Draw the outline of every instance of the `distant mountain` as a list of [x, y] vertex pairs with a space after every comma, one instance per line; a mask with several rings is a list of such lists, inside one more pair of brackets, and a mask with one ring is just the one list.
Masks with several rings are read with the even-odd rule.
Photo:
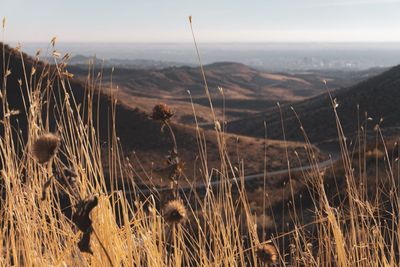
[[[379, 42], [369, 43], [297, 43], [229, 43], [200, 43], [199, 47], [203, 63], [207, 65], [215, 62], [230, 61], [242, 63], [252, 67], [270, 72], [285, 72], [315, 70], [364, 70], [378, 66], [385, 67], [390, 67], [395, 65], [400, 57], [400, 48], [399, 43], [383, 43]], [[96, 54], [98, 58], [159, 60], [167, 62], [177, 62], [181, 64], [188, 64], [197, 65], [198, 61], [195, 55], [195, 48], [193, 43], [80, 43], [71, 43], [57, 42], [57, 51], [67, 52], [73, 55], [80, 55], [91, 56]], [[47, 43], [24, 43], [24, 51], [34, 56], [38, 49], [47, 47]]]
[[[360, 120], [360, 124], [367, 123], [369, 129], [373, 128], [383, 117], [382, 127], [392, 129], [400, 125], [400, 106], [398, 102], [400, 98], [400, 66], [397, 66], [375, 77], [366, 80], [354, 86], [342, 89], [332, 90], [332, 98], [335, 99], [338, 105], [337, 110], [345, 133], [349, 138], [354, 134], [358, 127], [358, 117]], [[313, 98], [289, 105], [282, 105], [282, 111], [286, 137], [290, 140], [303, 140], [303, 135], [300, 130], [299, 122], [291, 108], [291, 105], [297, 113], [311, 142], [322, 142], [337, 138], [337, 133], [332, 104], [327, 92]], [[227, 129], [231, 132], [261, 137], [264, 135], [264, 120], [267, 124], [269, 138], [283, 138], [279, 109], [276, 107], [266, 112], [244, 119], [230, 122]]]
[[69, 64], [87, 69], [88, 63], [94, 64], [98, 68], [102, 67], [109, 68], [115, 67], [119, 68], [134, 69], [160, 69], [170, 67], [186, 66], [189, 64], [185, 64], [177, 62], [167, 61], [163, 61], [144, 59], [119, 59], [115, 58], [105, 59], [97, 58], [96, 56], [90, 57], [82, 55], [75, 55], [69, 59]]

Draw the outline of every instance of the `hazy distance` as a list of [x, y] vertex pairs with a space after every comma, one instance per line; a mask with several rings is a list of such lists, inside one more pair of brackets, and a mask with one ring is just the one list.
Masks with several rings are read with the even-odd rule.
[[[398, 64], [400, 57], [400, 43], [198, 43], [203, 64], [226, 61], [240, 62], [256, 68], [271, 71], [316, 70], [362, 70], [375, 67], [390, 67]], [[61, 43], [56, 44], [56, 50], [62, 53], [68, 53], [72, 56], [80, 56], [91, 57], [95, 56], [99, 59], [124, 61], [126, 66], [138, 60], [164, 62], [165, 66], [176, 65], [198, 65], [194, 44], [190, 43]], [[44, 53], [49, 45], [45, 43], [23, 43], [23, 51], [33, 56], [39, 48]]]

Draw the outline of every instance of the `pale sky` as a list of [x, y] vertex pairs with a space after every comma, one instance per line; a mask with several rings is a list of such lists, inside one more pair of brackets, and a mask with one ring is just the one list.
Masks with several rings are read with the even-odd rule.
[[195, 31], [200, 42], [391, 42], [400, 41], [400, 0], [196, 0], [48, 0], [0, 0], [0, 17], [6, 17], [7, 21], [5, 41], [36, 42], [48, 42], [54, 35], [61, 42], [191, 42], [191, 36], [187, 17], [192, 14]]

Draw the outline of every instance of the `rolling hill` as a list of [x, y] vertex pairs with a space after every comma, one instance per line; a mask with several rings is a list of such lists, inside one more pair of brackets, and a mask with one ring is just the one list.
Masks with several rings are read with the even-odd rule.
[[[205, 66], [205, 72], [209, 88], [213, 99], [217, 114], [221, 116], [224, 109], [227, 119], [235, 119], [264, 110], [272, 105], [278, 100], [283, 101], [298, 101], [317, 94], [320, 89], [315, 87], [311, 82], [293, 75], [275, 74], [259, 71], [242, 64], [229, 62], [222, 62]], [[109, 68], [104, 68], [102, 72], [108, 74], [112, 72], [112, 83], [118, 86], [118, 91], [114, 92], [119, 100], [128, 106], [135, 106], [150, 113], [153, 104], [161, 99], [175, 109], [180, 111], [177, 115], [177, 121], [188, 124], [193, 124], [191, 97], [197, 114], [198, 120], [204, 123], [211, 123], [212, 119], [209, 109], [209, 103], [204, 93], [204, 82], [199, 68], [182, 66], [184, 67], [172, 67], [160, 69], [143, 69], [117, 68], [113, 71]], [[87, 68], [75, 67], [70, 70], [83, 80], [87, 74]], [[110, 83], [109, 76], [104, 79], [104, 83]], [[218, 87], [223, 88], [223, 96]], [[95, 69], [100, 72], [100, 67]]]
[[[207, 81], [212, 94], [220, 98], [218, 87], [225, 88], [225, 97], [228, 99], [236, 99], [245, 100], [262, 97], [272, 100], [299, 100], [316, 94], [318, 90], [309, 81], [297, 77], [293, 75], [275, 74], [256, 70], [243, 64], [230, 62], [220, 62], [205, 66], [205, 73], [207, 77]], [[204, 90], [202, 77], [199, 68], [182, 66], [184, 67], [172, 67], [160, 69], [138, 69], [116, 68], [113, 74], [113, 82], [116, 82], [120, 87], [130, 91], [131, 95], [158, 98], [161, 96], [164, 98], [187, 99], [187, 90], [189, 90], [194, 98], [204, 98]], [[86, 68], [73, 69], [75, 74], [87, 74]], [[106, 68], [104, 70], [107, 74], [109, 69]]]
[[[364, 128], [372, 129], [383, 118], [382, 127], [389, 129], [394, 129], [399, 126], [400, 108], [398, 101], [400, 94], [400, 66], [397, 66], [385, 72], [348, 88], [332, 90], [332, 99], [336, 99], [338, 112], [345, 135], [350, 138], [358, 128], [358, 117], [360, 121], [360, 125], [364, 123]], [[337, 138], [337, 133], [336, 126], [332, 104], [327, 90], [324, 94], [293, 104], [281, 105], [285, 130], [285, 135], [288, 140], [304, 140], [303, 135], [300, 130], [299, 122], [291, 108], [292, 107], [298, 114], [301, 122], [311, 142], [316, 143], [326, 142]], [[268, 126], [268, 136], [271, 138], [282, 138], [283, 134], [281, 124], [281, 119], [278, 106], [266, 112], [260, 113], [256, 116], [240, 120], [233, 121], [228, 124], [228, 131], [235, 133], [261, 137], [264, 135], [263, 125], [265, 120]], [[366, 123], [369, 127], [365, 127]]]
[[[314, 70], [295, 73], [273, 73], [255, 69], [240, 63], [226, 62], [220, 62], [204, 66], [205, 73], [217, 115], [221, 117], [224, 113], [226, 120], [234, 120], [251, 116], [274, 106], [277, 101], [284, 103], [299, 101], [318, 95], [323, 91], [321, 80], [327, 80], [333, 87], [338, 88], [349, 86], [374, 75], [384, 71], [380, 68], [363, 71], [324, 71]], [[128, 106], [138, 107], [146, 112], [150, 112], [155, 103], [161, 99], [170, 106], [179, 111], [176, 118], [179, 123], [194, 124], [191, 101], [192, 101], [199, 121], [205, 124], [212, 122], [212, 117], [209, 111], [209, 100], [205, 97], [202, 76], [199, 68], [183, 66], [177, 67], [142, 69], [144, 68], [130, 68], [118, 66], [113, 70], [106, 64], [102, 69], [97, 62], [94, 66], [94, 71], [106, 73], [104, 83], [110, 83], [111, 72], [113, 85], [118, 86], [118, 90], [114, 92], [119, 100]], [[85, 79], [88, 66], [74, 65], [70, 70], [81, 79]], [[219, 89], [223, 88], [223, 96]]]

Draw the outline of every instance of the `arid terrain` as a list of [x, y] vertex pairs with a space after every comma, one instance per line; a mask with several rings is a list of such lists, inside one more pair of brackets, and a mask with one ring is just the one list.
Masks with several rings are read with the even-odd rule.
[[[185, 163], [185, 171], [191, 180], [199, 176], [199, 152], [198, 139], [206, 143], [206, 152], [210, 170], [220, 166], [217, 137], [213, 129], [200, 129], [199, 137], [194, 123], [192, 106], [183, 104], [184, 100], [168, 100], [179, 94], [180, 90], [174, 89], [172, 84], [159, 88], [149, 87], [148, 96], [136, 96], [140, 93], [128, 94], [126, 90], [116, 89], [116, 84], [110, 89], [111, 84], [107, 82], [101, 83], [94, 69], [91, 75], [70, 79], [71, 93], [78, 104], [86, 99], [85, 93], [91, 92], [93, 106], [98, 106], [96, 112], [102, 120], [95, 127], [99, 127], [99, 133], [106, 147], [108, 141], [106, 137], [114, 120], [111, 114], [112, 97], [116, 99], [115, 114], [115, 127], [124, 152], [129, 162], [136, 170], [135, 178], [137, 183], [151, 183], [164, 185], [169, 182], [162, 171], [166, 166], [166, 158], [172, 147], [171, 139], [167, 132], [161, 129], [162, 124], [150, 118], [152, 109], [156, 104], [163, 103], [171, 104], [175, 114], [171, 120], [172, 126], [176, 136], [179, 153]], [[292, 162], [292, 166], [298, 166], [307, 162], [307, 158], [304, 143], [269, 139], [233, 134], [226, 134], [226, 143], [228, 155], [238, 170], [243, 162], [246, 166], [246, 174], [264, 173], [265, 166], [270, 171], [283, 169], [287, 168], [287, 157]], [[11, 49], [6, 47], [5, 52], [9, 73], [7, 79], [8, 92], [7, 97], [10, 109], [21, 111], [25, 110], [19, 90], [19, 80], [24, 87], [26, 81], [21, 79], [23, 70], [18, 52], [11, 53]], [[44, 63], [24, 55], [25, 69], [29, 74], [34, 69], [37, 78], [44, 72], [56, 72], [53, 68], [47, 69]], [[204, 105], [196, 104], [194, 108], [199, 121], [202, 122], [202, 116], [211, 119], [211, 110]], [[19, 124], [25, 136], [28, 130], [23, 126], [27, 119], [24, 111], [12, 117], [14, 123]], [[130, 71], [131, 79], [139, 81], [146, 78], [141, 71]], [[64, 94], [58, 87], [53, 87], [54, 92], [50, 92], [50, 97], [62, 98]], [[201, 86], [194, 90], [197, 100], [204, 99], [201, 92]], [[237, 93], [234, 89], [232, 94], [246, 93], [251, 94], [252, 90], [239, 88]], [[58, 131], [55, 121], [49, 121], [49, 130]], [[144, 87], [153, 81], [151, 71], [147, 80], [142, 81]], [[239, 66], [246, 71], [257, 72], [244, 66], [235, 64], [227, 64], [235, 67]], [[322, 159], [328, 157], [315, 148], [316, 155]], [[193, 123], [183, 123], [181, 119], [190, 116]], [[188, 69], [192, 72], [191, 77], [195, 76], [193, 72], [199, 69]], [[156, 97], [160, 94], [168, 96], [165, 98]], [[265, 152], [267, 157], [266, 164], [263, 160]], [[187, 83], [195, 83], [189, 77]], [[172, 75], [173, 69], [165, 70]], [[113, 74], [114, 79], [121, 81], [121, 77], [116, 78]], [[75, 74], [72, 67], [69, 73]], [[276, 75], [275, 79], [283, 79]], [[215, 76], [215, 84], [219, 76]], [[50, 108], [50, 112], [58, 113]], [[102, 74], [107, 77], [106, 71]], [[227, 99], [232, 95], [227, 94]], [[0, 73], [4, 73], [1, 67]], [[180, 71], [186, 72], [186, 68]]]
[[[384, 97], [396, 86], [396, 68], [380, 74], [384, 69], [355, 72], [339, 72], [313, 71], [294, 74], [282, 73], [270, 73], [257, 70], [242, 64], [226, 62], [204, 66], [205, 72], [217, 118], [229, 134], [225, 134], [228, 156], [238, 171], [243, 166], [246, 174], [258, 174], [308, 165], [310, 152], [305, 150], [306, 144], [304, 134], [300, 129], [300, 120], [311, 143], [317, 145], [312, 148], [320, 162], [340, 153], [337, 141], [337, 133], [332, 105], [328, 91], [338, 104], [337, 108], [345, 133], [354, 136], [357, 129], [357, 121], [368, 129], [373, 128], [380, 118], [384, 117], [384, 125], [388, 125], [390, 130], [396, 128], [395, 102]], [[220, 167], [218, 138], [214, 131], [213, 118], [209, 101], [204, 93], [204, 82], [199, 68], [189, 67], [173, 67], [157, 69], [103, 69], [91, 66], [88, 61], [87, 68], [75, 66], [66, 67], [75, 77], [70, 79], [72, 91], [76, 102], [84, 101], [86, 92], [93, 91], [93, 105], [98, 106], [98, 111], [102, 119], [97, 126], [106, 146], [108, 128], [114, 121], [110, 107], [111, 99], [116, 99], [115, 118], [117, 135], [129, 164], [135, 168], [134, 180], [139, 184], [167, 185], [166, 158], [172, 147], [170, 136], [159, 122], [153, 121], [150, 117], [153, 107], [160, 103], [168, 104], [175, 113], [171, 121], [176, 137], [180, 156], [185, 163], [185, 173], [195, 182], [200, 176], [200, 155], [198, 141], [203, 140], [206, 145], [207, 160], [210, 170]], [[18, 88], [23, 69], [17, 52], [10, 53], [11, 49], [6, 46], [5, 57], [8, 61], [10, 72], [7, 83], [9, 88]], [[11, 110], [24, 110], [16, 90], [7, 92], [7, 97]], [[34, 67], [37, 76], [43, 70], [45, 65], [39, 61], [24, 55], [27, 73]], [[282, 174], [278, 182], [274, 182], [279, 189], [287, 178]], [[20, 123], [26, 120], [22, 112], [14, 118]], [[58, 131], [54, 121], [49, 123], [52, 131]], [[196, 128], [194, 113], [200, 128]], [[257, 188], [256, 182], [252, 182], [251, 188]], [[291, 107], [299, 114], [297, 119]], [[362, 79], [366, 81], [350, 86]], [[381, 106], [382, 101], [388, 104]], [[280, 110], [276, 105], [280, 102]]]
[[[153, 248], [145, 253], [166, 253], [171, 261], [177, 259], [178, 246], [171, 246], [171, 225], [175, 241], [191, 252], [181, 256], [189, 266], [204, 260], [209, 265], [229, 259], [232, 266], [236, 259], [236, 252], [241, 255], [240, 264], [266, 262], [259, 250], [260, 240], [269, 240], [273, 256], [281, 255], [280, 265], [286, 265], [289, 260], [303, 267], [323, 255], [323, 262], [356, 262], [338, 243], [354, 249], [359, 242], [372, 243], [373, 237], [364, 234], [365, 229], [375, 228], [381, 245], [361, 251], [378, 262], [384, 240], [394, 241], [386, 236], [387, 231], [393, 232], [397, 223], [397, 190], [399, 181], [398, 106], [399, 67], [356, 72], [339, 72], [312, 71], [293, 74], [263, 72], [238, 63], [217, 63], [204, 66], [204, 75], [198, 67], [175, 67], [148, 69], [103, 69], [89, 65], [88, 69], [68, 65], [68, 56], [56, 55], [54, 66], [2, 44], [0, 76], [3, 81], [1, 98], [3, 102], [0, 147], [2, 154], [2, 195], [5, 201], [2, 207], [4, 229], [19, 229], [4, 240], [6, 255], [4, 261], [32, 264], [43, 261], [42, 257], [29, 258], [22, 247], [15, 248], [15, 240], [24, 240], [26, 236], [70, 264], [78, 262], [96, 265], [103, 261], [121, 263], [134, 262], [138, 265], [157, 259], [162, 266], [165, 256], [132, 259], [132, 253], [144, 253], [138, 244], [148, 242]], [[59, 191], [50, 184], [53, 180], [69, 188], [60, 190], [73, 203], [75, 197], [81, 200], [73, 208], [53, 193], [49, 198], [45, 191], [50, 186], [58, 195]], [[64, 246], [53, 246], [54, 240], [66, 242], [67, 248], [82, 256], [65, 256]], [[22, 230], [36, 222], [35, 233], [39, 231], [46, 239], [30, 235], [30, 231]], [[212, 255], [212, 250], [229, 254], [234, 247], [240, 247], [228, 258]], [[60, 177], [60, 165], [75, 169], [62, 172], [70, 178], [63, 181]], [[343, 254], [338, 259], [331, 250], [321, 249], [327, 244]], [[82, 239], [77, 243], [76, 228], [83, 232]], [[101, 258], [92, 259], [92, 247]], [[54, 136], [49, 139], [41, 133], [54, 132]], [[210, 90], [210, 100], [205, 92], [205, 82]], [[130, 240], [140, 232], [141, 240]], [[97, 241], [89, 241], [92, 231]], [[132, 247], [126, 252], [126, 242]], [[391, 257], [396, 258], [397, 254], [392, 250]], [[356, 221], [349, 227], [348, 220]], [[159, 235], [149, 240], [148, 235]], [[78, 211], [86, 213], [81, 218]], [[300, 261], [295, 255], [302, 254]], [[44, 144], [45, 152], [39, 150]]]

